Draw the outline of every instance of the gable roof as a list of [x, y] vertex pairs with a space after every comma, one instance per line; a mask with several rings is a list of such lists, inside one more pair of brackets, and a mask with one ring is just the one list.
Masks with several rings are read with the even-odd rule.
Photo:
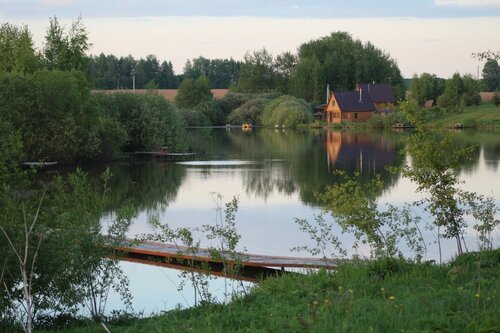
[[363, 89], [360, 95], [360, 92], [353, 91], [339, 92], [333, 92], [333, 95], [342, 113], [343, 112], [367, 112], [374, 111], [375, 109], [373, 102], [369, 94], [365, 93]]
[[394, 103], [395, 100], [392, 88], [389, 84], [378, 84], [367, 83], [363, 84], [356, 84], [356, 91], [363, 90], [363, 92], [368, 92], [375, 103], [386, 102]]

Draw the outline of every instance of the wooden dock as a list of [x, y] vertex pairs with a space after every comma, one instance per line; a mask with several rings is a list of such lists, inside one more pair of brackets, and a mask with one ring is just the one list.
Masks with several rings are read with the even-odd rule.
[[115, 248], [122, 255], [118, 256], [120, 260], [152, 265], [184, 270], [191, 270], [199, 272], [206, 272], [215, 275], [236, 278], [233, 276], [228, 276], [225, 272], [223, 261], [224, 260], [226, 267], [238, 264], [242, 267], [237, 278], [247, 281], [255, 282], [259, 279], [274, 275], [278, 275], [284, 273], [286, 268], [314, 268], [335, 269], [337, 266], [337, 262], [333, 260], [326, 260], [318, 258], [307, 258], [250, 254], [245, 253], [241, 255], [242, 259], [237, 263], [229, 255], [221, 254], [222, 259], [218, 259], [213, 257], [208, 249], [198, 249], [194, 252], [186, 247], [169, 244], [153, 242], [148, 242], [136, 243], [132, 241], [128, 241], [122, 246]]
[[179, 161], [194, 160], [194, 157], [198, 154], [189, 152], [185, 153], [167, 153], [159, 151], [140, 151], [132, 153], [137, 156], [147, 156], [169, 161]]

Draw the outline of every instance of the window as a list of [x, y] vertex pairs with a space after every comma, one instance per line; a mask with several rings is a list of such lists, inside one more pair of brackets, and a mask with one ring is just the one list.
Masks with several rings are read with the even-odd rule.
[[358, 113], [354, 113], [354, 119], [358, 119]]

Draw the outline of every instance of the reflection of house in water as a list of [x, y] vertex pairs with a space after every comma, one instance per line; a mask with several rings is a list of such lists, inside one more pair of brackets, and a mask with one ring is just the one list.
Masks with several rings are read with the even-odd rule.
[[396, 154], [394, 145], [381, 136], [372, 135], [367, 133], [355, 133], [332, 131], [326, 132], [326, 146], [328, 167], [329, 171], [336, 169], [341, 169], [350, 172], [356, 171], [362, 173], [373, 174], [382, 172], [386, 166], [392, 164]]

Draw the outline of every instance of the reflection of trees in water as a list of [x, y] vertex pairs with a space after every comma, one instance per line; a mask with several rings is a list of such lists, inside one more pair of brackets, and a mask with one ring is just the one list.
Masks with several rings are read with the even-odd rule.
[[[111, 164], [110, 169], [112, 176], [109, 186], [109, 194], [105, 203], [105, 211], [112, 212], [123, 205], [124, 202], [130, 202], [137, 212], [146, 210], [150, 214], [154, 214], [167, 208], [170, 203], [174, 201], [185, 176], [185, 169], [181, 166], [172, 163], [154, 162], [146, 162], [144, 163], [129, 163]], [[99, 177], [104, 169], [99, 168], [88, 170], [90, 177]]]
[[341, 169], [351, 174], [355, 171], [361, 172], [361, 182], [370, 181], [377, 173], [381, 174], [387, 187], [392, 186], [398, 178], [385, 170], [385, 165], [401, 165], [403, 156], [397, 152], [400, 147], [398, 139], [389, 134], [345, 132], [258, 130], [248, 133], [238, 130], [230, 131], [212, 131], [210, 139], [206, 137], [206, 133], [195, 133], [193, 137], [200, 136], [204, 140], [196, 139], [200, 148], [208, 154], [208, 158], [216, 157], [232, 159], [253, 160], [262, 162], [257, 170], [247, 171], [243, 176], [247, 193], [266, 198], [274, 191], [282, 193], [291, 194], [298, 191], [303, 202], [316, 205], [317, 201], [314, 196], [315, 192], [323, 191], [325, 187], [343, 180], [333, 173], [333, 169]]
[[326, 186], [342, 182], [344, 178], [334, 173], [334, 170], [341, 170], [351, 175], [355, 172], [360, 173], [359, 181], [363, 184], [369, 182], [379, 173], [386, 189], [394, 185], [399, 177], [386, 170], [386, 166], [401, 166], [404, 157], [400, 152], [402, 147], [399, 137], [391, 133], [338, 131], [328, 131], [318, 136], [318, 142], [315, 146], [316, 150], [309, 158], [315, 163], [308, 166], [308, 172], [304, 170], [304, 177], [310, 176], [305, 181], [308, 186], [301, 186], [301, 197], [304, 202], [311, 204], [318, 204], [313, 193], [325, 191]]
[[480, 148], [475, 151], [473, 156], [471, 156], [471, 160], [464, 162], [463, 167], [469, 167], [470, 170], [478, 166], [481, 153], [482, 150], [485, 163], [487, 168], [497, 171], [500, 160], [500, 139], [498, 132], [480, 131], [473, 130], [475, 131], [463, 131], [456, 135], [456, 141], [463, 147], [474, 145]]
[[[355, 172], [360, 172], [359, 181], [365, 184], [372, 180], [376, 174], [380, 174], [386, 190], [395, 185], [400, 177], [386, 170], [386, 166], [401, 166], [405, 157], [401, 152], [403, 145], [402, 138], [412, 134], [402, 133], [367, 131], [280, 131], [260, 129], [249, 132], [244, 132], [238, 129], [227, 130], [195, 131], [190, 132], [193, 151], [206, 153], [205, 159], [235, 159], [259, 161], [262, 163], [250, 170], [242, 169], [244, 182], [247, 193], [266, 198], [274, 191], [290, 194], [298, 191], [302, 202], [313, 205], [318, 205], [314, 193], [324, 191], [326, 186], [340, 183], [344, 178], [335, 174], [333, 170], [342, 170], [351, 175]], [[472, 144], [481, 145], [488, 167], [496, 168], [500, 160], [500, 145], [497, 134], [476, 132], [457, 133], [454, 144], [464, 147]], [[472, 171], [477, 167], [480, 156], [480, 149], [475, 149], [470, 160], [464, 161], [459, 168]], [[206, 173], [210, 173], [209, 167]]]
[[486, 162], [486, 166], [494, 171], [497, 171], [499, 163], [500, 157], [500, 142], [499, 144], [495, 144], [491, 145], [484, 144], [482, 147], [484, 153], [484, 157]]
[[260, 197], [267, 198], [273, 191], [277, 191], [281, 193], [291, 194], [300, 189], [297, 180], [296, 170], [300, 170], [303, 163], [314, 144], [314, 135], [308, 131], [290, 131], [258, 130], [251, 134], [251, 140], [247, 137], [239, 135], [228, 135], [232, 143], [241, 150], [246, 151], [249, 155], [244, 156], [244, 158], [253, 159], [257, 158], [263, 162], [261, 172], [249, 172], [245, 174], [244, 182], [247, 193], [254, 193]]

